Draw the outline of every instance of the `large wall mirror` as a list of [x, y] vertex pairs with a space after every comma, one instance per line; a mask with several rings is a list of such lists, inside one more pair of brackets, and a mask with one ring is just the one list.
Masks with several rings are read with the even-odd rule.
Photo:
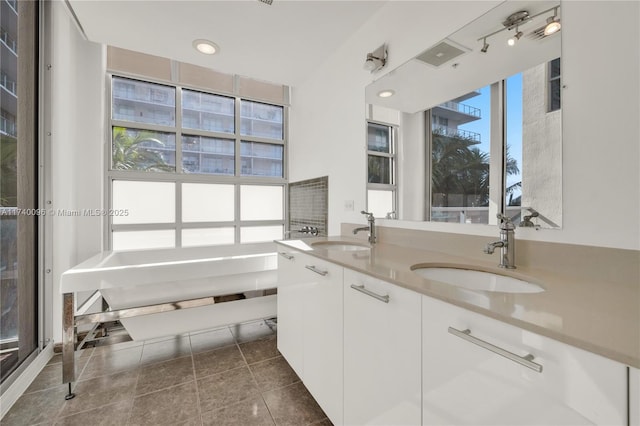
[[390, 219], [487, 224], [496, 224], [496, 213], [503, 213], [521, 226], [560, 228], [562, 223], [562, 183], [561, 28], [561, 6], [559, 2], [533, 1], [526, 2], [506, 1], [366, 87], [368, 168], [367, 207], [378, 217]]

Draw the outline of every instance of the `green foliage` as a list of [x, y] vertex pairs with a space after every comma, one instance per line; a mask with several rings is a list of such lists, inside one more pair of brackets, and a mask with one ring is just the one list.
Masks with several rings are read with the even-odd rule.
[[0, 206], [7, 207], [17, 207], [17, 140], [13, 137], [2, 135], [0, 139]]
[[[469, 137], [455, 136], [448, 136], [438, 130], [434, 130], [432, 141], [432, 183], [433, 205], [440, 207], [456, 207], [460, 206], [471, 207], [481, 207], [489, 205], [489, 173], [490, 167], [489, 154], [474, 146], [479, 143]], [[507, 146], [507, 158], [506, 171], [508, 175], [519, 174], [517, 161], [509, 155]], [[511, 190], [515, 190], [515, 185]]]
[[175, 171], [175, 167], [167, 163], [161, 152], [153, 148], [161, 148], [166, 145], [156, 138], [154, 132], [144, 131], [139, 131], [134, 134], [130, 134], [126, 128], [120, 127], [114, 127], [112, 139], [112, 166], [114, 170], [166, 171], [170, 172]]

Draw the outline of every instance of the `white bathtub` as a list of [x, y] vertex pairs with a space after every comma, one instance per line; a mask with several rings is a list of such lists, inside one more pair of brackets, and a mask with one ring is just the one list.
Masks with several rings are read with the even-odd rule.
[[[116, 252], [103, 252], [83, 262], [64, 273], [61, 278], [61, 294], [99, 290], [102, 296], [113, 310], [212, 296], [251, 292], [276, 287], [277, 275], [276, 247], [273, 243], [248, 245]], [[123, 319], [122, 323], [134, 341], [179, 334], [257, 319], [276, 316], [276, 294], [193, 308]]]

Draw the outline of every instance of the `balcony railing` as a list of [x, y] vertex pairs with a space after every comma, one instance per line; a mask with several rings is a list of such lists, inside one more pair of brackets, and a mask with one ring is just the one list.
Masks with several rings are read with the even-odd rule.
[[14, 11], [15, 12], [17, 13], [17, 0], [5, 0], [11, 7]]
[[438, 125], [435, 125], [433, 131], [439, 134], [450, 137], [454, 137], [472, 140], [479, 143], [481, 142], [481, 134], [479, 133], [467, 130]]
[[4, 87], [4, 88], [15, 96], [17, 96], [17, 87], [16, 82], [10, 79], [9, 78], [5, 73], [0, 73], [0, 86]]
[[4, 117], [0, 117], [0, 132], [15, 137], [17, 136], [16, 127], [16, 123]]
[[13, 53], [17, 55], [17, 41], [11, 37], [7, 31], [5, 29], [0, 27], [0, 39]]
[[481, 109], [465, 104], [452, 101], [448, 101], [439, 105], [440, 107], [459, 112], [468, 115], [479, 118], [481, 118]]

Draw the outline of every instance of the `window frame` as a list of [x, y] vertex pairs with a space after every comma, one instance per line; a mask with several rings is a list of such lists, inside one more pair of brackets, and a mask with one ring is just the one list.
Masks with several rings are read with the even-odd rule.
[[[377, 120], [366, 119], [366, 126], [366, 172], [367, 191], [366, 200], [367, 209], [369, 209], [369, 190], [384, 191], [388, 191], [392, 193], [392, 210], [383, 218], [393, 218], [398, 216], [398, 203], [397, 182], [398, 174], [397, 170], [398, 164], [397, 146], [398, 132], [398, 125], [387, 123]], [[389, 159], [391, 168], [389, 184], [373, 183], [369, 183], [369, 156], [374, 156]], [[369, 125], [374, 125], [387, 127], [389, 132], [390, 141], [390, 152], [382, 152], [369, 150], [368, 137]], [[390, 214], [395, 217], [389, 217]]]
[[[561, 81], [562, 75], [562, 56], [547, 62], [546, 71], [547, 72], [546, 77], [547, 100], [546, 105], [547, 113], [561, 110], [562, 106], [562, 85]], [[552, 95], [553, 91], [552, 86], [555, 81], [558, 81], [559, 87], [558, 86], [559, 103], [556, 109], [552, 104]], [[552, 63], [556, 60], [558, 60], [559, 68], [559, 72], [557, 76], [552, 76]]]
[[[264, 100], [244, 95], [219, 92], [213, 90], [182, 83], [167, 81], [120, 71], [107, 71], [105, 77], [106, 96], [105, 121], [105, 136], [104, 183], [104, 203], [107, 211], [113, 210], [113, 182], [117, 180], [159, 182], [173, 182], [175, 186], [175, 221], [171, 223], [113, 224], [113, 216], [106, 215], [104, 230], [104, 250], [113, 250], [113, 232], [156, 230], [171, 230], [175, 231], [173, 248], [182, 248], [182, 229], [234, 227], [234, 245], [241, 244], [241, 228], [263, 226], [282, 226], [284, 236], [287, 219], [288, 163], [288, 132], [289, 108], [287, 104]], [[116, 170], [112, 168], [113, 127], [122, 127], [130, 129], [166, 132], [175, 134], [176, 145], [175, 158], [176, 171], [170, 172], [131, 170]], [[128, 79], [137, 82], [157, 84], [175, 88], [175, 127], [113, 119], [113, 84], [114, 78]], [[188, 183], [230, 184], [234, 186], [234, 220], [221, 222], [214, 221], [194, 222], [182, 222], [182, 185]], [[182, 93], [184, 89], [234, 99], [234, 134], [187, 128], [182, 127]], [[200, 136], [230, 140], [234, 141], [235, 166], [234, 175], [225, 175], [183, 172], [182, 167], [182, 135]], [[282, 206], [283, 216], [281, 220], [241, 220], [240, 189], [242, 185], [276, 186], [281, 187], [283, 192]], [[282, 107], [282, 140], [245, 135], [241, 134], [241, 101], [247, 101]], [[241, 142], [255, 142], [282, 146], [282, 177], [241, 175]]]

